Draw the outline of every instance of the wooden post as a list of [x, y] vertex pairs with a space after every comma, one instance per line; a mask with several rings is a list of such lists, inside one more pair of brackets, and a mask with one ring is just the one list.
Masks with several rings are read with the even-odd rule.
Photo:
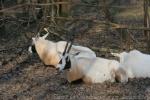
[[[67, 15], [68, 16], [70, 8], [70, 3], [67, 5], [59, 4], [60, 11], [59, 12], [62, 17], [62, 15], [65, 16]], [[59, 2], [70, 2], [70, 0], [59, 0]]]
[[[0, 3], [0, 10], [4, 9], [3, 8], [3, 1], [1, 0]], [[0, 12], [0, 16], [4, 15], [3, 14], [3, 12]]]
[[72, 4], [72, 0], [67, 1], [69, 2], [68, 9], [68, 16], [71, 17], [71, 10]]
[[128, 51], [130, 51], [131, 47], [131, 34], [127, 28], [126, 31], [127, 32], [126, 35], [127, 33], [126, 45]]
[[107, 6], [109, 6], [107, 2], [107, 0], [103, 0], [104, 9], [103, 10], [105, 14], [105, 17], [107, 21], [112, 21], [111, 15], [110, 14], [109, 7]]
[[[108, 2], [107, 1], [109, 0], [103, 0], [103, 4], [104, 6], [103, 10], [105, 15], [104, 14], [105, 18], [107, 24], [105, 24], [105, 36], [104, 34], [105, 38], [106, 42], [105, 40], [106, 44], [108, 44], [108, 42], [106, 38], [106, 36], [107, 38], [109, 34], [107, 33], [110, 33], [110, 26], [111, 28], [110, 24], [111, 20], [110, 15]], [[99, 3], [100, 5], [100, 2]]]
[[[5, 36], [6, 30], [5, 29], [5, 25], [3, 20], [4, 19], [0, 20], [0, 36]], [[1, 0], [0, 3], [0, 10], [4, 9], [3, 8], [3, 1]], [[0, 12], [0, 16], [3, 16], [3, 12]]]
[[120, 48], [121, 50], [120, 51], [124, 50], [123, 49], [123, 44], [124, 46], [123, 41], [123, 29], [119, 29], [120, 31]]
[[[148, 27], [150, 27], [149, 22], [149, 13], [148, 12], [149, 0], [144, 0], [144, 27], [150, 28]], [[150, 50], [150, 32], [146, 30], [144, 30], [144, 34], [147, 40], [148, 50], [149, 52]]]
[[[54, 23], [55, 18], [54, 20], [55, 14], [55, 9], [53, 4], [51, 7], [51, 22], [52, 20]], [[55, 3], [55, 1], [53, 0], [51, 0], [51, 3]], [[49, 1], [47, 0], [47, 4]]]
[[[60, 12], [61, 6], [62, 5], [58, 4], [56, 6], [56, 16], [59, 17], [60, 16]], [[55, 2], [60, 2], [60, 0], [56, 0]]]

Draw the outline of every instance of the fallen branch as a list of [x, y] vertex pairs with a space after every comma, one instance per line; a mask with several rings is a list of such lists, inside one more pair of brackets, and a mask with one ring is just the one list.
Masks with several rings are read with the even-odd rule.
[[[102, 21], [96, 19], [86, 18], [78, 17], [80, 18], [66, 17], [54, 17], [55, 19], [64, 20], [87, 20], [102, 24], [109, 25], [110, 27], [110, 29], [122, 29], [135, 30], [145, 30], [150, 31], [150, 28], [144, 27], [132, 27], [128, 25], [114, 23], [110, 22]], [[52, 16], [48, 16], [46, 17], [50, 17]]]
[[29, 6], [45, 6], [56, 5], [60, 5], [61, 4], [66, 5], [70, 3], [68, 2], [57, 2], [53, 3], [48, 3], [42, 4], [32, 3], [20, 4], [12, 7], [6, 8], [5, 8], [1, 10], [0, 11], [1, 12], [9, 11], [10, 10], [19, 8]]
[[61, 5], [59, 4], [63, 5], [67, 5], [71, 3], [68, 2], [55, 2], [51, 3], [29, 3], [28, 6], [34, 6], [32, 5], [37, 6], [46, 6], [57, 5]]
[[19, 4], [21, 5], [12, 6], [14, 7], [5, 8], [1, 10], [0, 11], [1, 12], [5, 12], [10, 10], [19, 8], [27, 6], [27, 4]]
[[128, 9], [139, 8], [143, 6], [116, 6], [118, 5], [114, 6], [110, 6], [100, 5], [93, 4], [95, 5], [87, 4], [85, 4], [81, 3], [77, 5], [81, 6], [85, 6], [96, 7], [104, 7], [111, 8], [115, 8]]
[[95, 51], [102, 52], [119, 52], [119, 50], [115, 49], [106, 48], [102, 47], [103, 48], [93, 47], [88, 47]]
[[65, 40], [66, 40], [63, 36], [59, 36], [61, 35], [57, 33], [48, 29], [49, 32], [59, 37], [60, 39]]

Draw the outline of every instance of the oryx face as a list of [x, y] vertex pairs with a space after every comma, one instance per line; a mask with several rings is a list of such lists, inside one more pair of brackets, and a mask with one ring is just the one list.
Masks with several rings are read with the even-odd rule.
[[61, 59], [57, 66], [57, 67], [59, 70], [60, 71], [68, 69], [72, 68], [71, 67], [71, 62], [70, 58], [68, 54], [64, 54], [66, 55], [61, 55]]
[[32, 43], [29, 47], [28, 50], [30, 53], [37, 53], [35, 46], [35, 42], [36, 38], [32, 38]]
[[43, 36], [40, 37], [40, 33], [39, 33], [34, 37], [32, 37], [32, 44], [29, 46], [28, 51], [31, 53], [37, 53], [35, 46], [37, 41], [40, 39], [45, 39], [49, 34], [48, 30], [45, 28], [44, 29], [47, 33]]
[[71, 50], [72, 44], [73, 43], [72, 41], [69, 45], [69, 42], [67, 42], [64, 50], [62, 54], [60, 54], [60, 59], [61, 59], [57, 65], [57, 67], [59, 70], [60, 71], [67, 69], [70, 69], [71, 67], [71, 63], [69, 55], [69, 51]]
[[[59, 70], [60, 71], [70, 69], [72, 65], [70, 64], [72, 64], [71, 61], [70, 57], [68, 53], [64, 54], [66, 55], [60, 54], [61, 61], [60, 59], [60, 61], [57, 65], [57, 67]], [[81, 53], [79, 52], [78, 52], [74, 54], [70, 54], [72, 57], [73, 59], [76, 55], [77, 56]]]

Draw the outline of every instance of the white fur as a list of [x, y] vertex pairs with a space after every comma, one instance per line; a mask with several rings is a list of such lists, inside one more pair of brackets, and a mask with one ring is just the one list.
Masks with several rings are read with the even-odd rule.
[[83, 80], [88, 82], [91, 83], [102, 83], [106, 81], [114, 82], [115, 80], [115, 72], [118, 68], [119, 67], [119, 63], [118, 62], [114, 60], [110, 60], [98, 57], [96, 58], [95, 58], [91, 65], [92, 66], [88, 66], [91, 68], [87, 68], [85, 71], [85, 75]]
[[[75, 52], [71, 54], [70, 54], [73, 59], [75, 58], [73, 58], [74, 56], [77, 60], [79, 58], [92, 59], [96, 58], [96, 56], [93, 56], [93, 53], [85, 52], [80, 52], [77, 56], [76, 53], [79, 53], [77, 52], [75, 53]], [[60, 54], [59, 52], [59, 55], [62, 59], [62, 64], [58, 64], [57, 67], [58, 69], [59, 67], [59, 71], [62, 71], [64, 68], [66, 64], [66, 57], [69, 56], [70, 57], [68, 53], [66, 53], [63, 57], [61, 52]], [[74, 62], [73, 60], [72, 62]]]
[[[82, 80], [86, 83], [104, 83], [102, 82], [107, 81], [114, 82], [115, 80], [115, 76], [116, 72], [114, 71], [117, 71], [119, 67], [119, 65], [118, 61], [106, 59], [98, 57], [92, 58], [88, 57], [84, 56], [83, 57], [82, 54], [81, 54], [76, 56], [72, 55], [69, 55], [71, 62], [71, 67], [67, 73], [67, 80], [70, 82], [80, 79], [84, 79]], [[86, 54], [87, 53], [83, 54], [83, 56], [84, 55], [88, 55]], [[61, 66], [60, 63], [59, 66]]]
[[125, 59], [128, 53], [127, 52], [124, 52], [120, 53], [110, 53], [114, 56], [119, 57], [120, 61], [120, 63], [124, 62]]
[[[49, 41], [45, 39], [48, 35], [47, 33], [46, 35], [45, 35], [42, 37], [36, 38], [32, 38], [33, 42], [34, 45], [35, 43], [35, 47], [38, 54], [40, 58], [44, 63], [44, 64], [49, 65], [54, 65], [56, 68], [56, 66], [60, 60], [60, 56], [59, 56], [58, 52], [63, 53], [66, 43], [66, 41], [62, 41], [56, 42]], [[90, 49], [86, 47], [78, 46], [74, 46], [73, 44], [71, 51], [70, 51], [71, 53], [84, 52], [89, 52], [87, 53], [91, 56], [89, 57], [96, 57], [96, 54]], [[31, 47], [29, 47], [29, 51], [31, 51]]]
[[127, 78], [138, 78], [142, 77], [143, 78], [150, 77], [150, 55], [139, 52], [141, 51], [135, 50], [130, 51], [128, 54], [127, 52], [124, 56], [120, 56], [124, 53], [120, 53], [119, 57], [120, 59], [120, 67], [124, 69], [126, 72], [127, 74], [128, 75], [121, 80], [125, 82], [127, 81]]

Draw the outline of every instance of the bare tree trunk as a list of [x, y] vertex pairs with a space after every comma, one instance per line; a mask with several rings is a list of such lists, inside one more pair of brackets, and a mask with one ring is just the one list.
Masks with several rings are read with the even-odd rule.
[[[6, 34], [5, 29], [5, 25], [3, 19], [1, 20], [0, 21], [0, 36], [4, 36], [5, 32]], [[3, 0], [1, 0], [0, 3], [0, 10], [4, 9], [3, 8]], [[3, 12], [0, 12], [0, 19], [2, 18], [3, 14]]]
[[[3, 8], [3, 0], [0, 0], [0, 10], [4, 9]], [[3, 12], [0, 12], [0, 16], [4, 15], [3, 14]]]
[[[150, 28], [149, 21], [149, 13], [148, 12], [149, 0], [144, 0], [144, 27]], [[144, 29], [144, 34], [147, 40], [148, 48], [149, 52], [150, 50], [150, 32], [145, 30]]]
[[[63, 14], [67, 14], [69, 10], [70, 9], [68, 5], [62, 5], [61, 13]], [[67, 0], [60, 0], [64, 2], [70, 2]]]
[[[56, 5], [52, 5], [51, 8], [51, 21], [55, 22], [55, 18], [54, 20], [55, 14], [55, 7], [54, 6]], [[53, 3], [55, 3], [55, 1], [53, 0], [50, 1]]]
[[103, 10], [105, 14], [105, 19], [109, 21], [112, 21], [111, 15], [109, 9], [109, 4], [107, 0], [103, 0], [104, 9]]
[[[59, 17], [60, 15], [60, 13], [61, 5], [55, 5], [57, 6], [56, 11], [56, 16]], [[56, 2], [60, 2], [60, 0], [56, 0]]]

